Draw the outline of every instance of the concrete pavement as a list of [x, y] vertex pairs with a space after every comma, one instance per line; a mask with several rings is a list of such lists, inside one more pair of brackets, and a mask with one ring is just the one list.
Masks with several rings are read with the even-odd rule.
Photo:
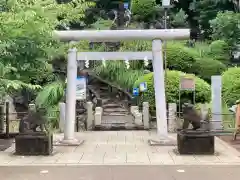
[[199, 166], [200, 165], [192, 166], [165, 166], [149, 166], [145, 165], [139, 166], [133, 165], [135, 166], [61, 166], [63, 167], [55, 166], [40, 166], [8, 167], [0, 167], [0, 180], [55, 180], [64, 180], [68, 179], [75, 180], [161, 180], [203, 180], [211, 180], [215, 179], [220, 180], [224, 180], [228, 179], [235, 180], [239, 179], [240, 171], [240, 166], [205, 166], [207, 165]]
[[[170, 146], [162, 146], [156, 147], [148, 145], [147, 141], [152, 138], [156, 138], [156, 132], [142, 131], [92, 131], [94, 132], [87, 131], [85, 132], [80, 132], [75, 134], [77, 138], [85, 141], [85, 143], [77, 147], [67, 147], [55, 146], [54, 148], [56, 153], [52, 156], [45, 157], [43, 156], [33, 156], [29, 157], [25, 156], [14, 156], [13, 153], [15, 149], [14, 145], [4, 152], [0, 152], [0, 166], [38, 166], [45, 165], [43, 166], [87, 165], [236, 165], [240, 164], [240, 153], [223, 141], [217, 138], [215, 142], [216, 154], [212, 156], [197, 156], [195, 155], [181, 156], [175, 153], [176, 147]], [[56, 134], [54, 138], [56, 140], [63, 138], [63, 134]], [[170, 134], [171, 138], [176, 138], [176, 134]]]

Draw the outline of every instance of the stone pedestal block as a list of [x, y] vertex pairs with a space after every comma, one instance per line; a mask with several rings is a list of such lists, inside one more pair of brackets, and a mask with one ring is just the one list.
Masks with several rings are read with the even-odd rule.
[[51, 134], [49, 135], [43, 132], [36, 132], [32, 133], [22, 133], [16, 136], [15, 139], [15, 151], [16, 155], [51, 155], [53, 151], [53, 135]]
[[212, 155], [214, 154], [215, 150], [214, 136], [205, 131], [201, 131], [185, 130], [187, 131], [178, 130], [177, 135], [177, 142], [178, 150], [179, 154], [184, 155], [188, 154], [205, 155]]

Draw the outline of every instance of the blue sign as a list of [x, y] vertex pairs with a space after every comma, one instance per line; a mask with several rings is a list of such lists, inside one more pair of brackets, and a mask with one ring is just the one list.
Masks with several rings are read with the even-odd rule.
[[140, 82], [140, 88], [139, 86], [140, 92], [146, 92], [147, 90], [147, 83], [146, 82], [142, 82], [141, 84]]
[[133, 88], [133, 96], [138, 96], [139, 94], [139, 88]]
[[127, 2], [124, 3], [124, 8], [127, 9], [129, 8], [129, 3]]
[[86, 77], [84, 76], [77, 76], [77, 80], [84, 78]]
[[87, 87], [86, 78], [83, 76], [79, 76], [78, 78], [77, 76], [76, 87], [76, 99], [79, 100], [85, 100], [86, 98], [86, 85]]

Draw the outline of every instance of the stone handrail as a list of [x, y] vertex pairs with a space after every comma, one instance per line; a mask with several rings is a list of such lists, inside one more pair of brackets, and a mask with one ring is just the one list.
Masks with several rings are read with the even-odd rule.
[[94, 103], [95, 107], [93, 108], [97, 107], [102, 106], [102, 100], [100, 96], [94, 89], [95, 88], [91, 88], [93, 87], [89, 85], [88, 84], [87, 89], [89, 93], [90, 102], [91, 100], [92, 102], [94, 98], [96, 98], [96, 102]]

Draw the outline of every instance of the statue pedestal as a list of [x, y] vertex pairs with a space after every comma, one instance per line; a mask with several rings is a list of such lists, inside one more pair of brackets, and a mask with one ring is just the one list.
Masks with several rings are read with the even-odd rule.
[[212, 135], [208, 132], [203, 130], [195, 130], [197, 131], [191, 130], [186, 130], [184, 131], [178, 130], [177, 135], [177, 141], [178, 151], [180, 155], [194, 154], [197, 155], [213, 155], [215, 151], [214, 135]]
[[53, 151], [53, 136], [52, 134], [48, 134], [44, 132], [32, 132], [28, 133], [21, 133], [15, 137], [15, 154], [24, 156], [25, 155], [51, 155]]

